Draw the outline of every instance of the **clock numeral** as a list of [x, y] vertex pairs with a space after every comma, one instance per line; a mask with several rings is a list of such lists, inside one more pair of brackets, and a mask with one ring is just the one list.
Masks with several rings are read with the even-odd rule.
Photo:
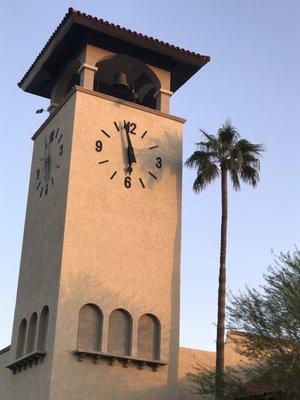
[[131, 177], [127, 176], [124, 181], [124, 185], [127, 189], [131, 187]]
[[125, 131], [132, 134], [136, 134], [135, 130], [137, 126], [136, 125], [134, 122], [127, 121], [127, 123], [124, 119], [124, 127]]
[[131, 123], [130, 126], [131, 128], [129, 132], [133, 134], [136, 134], [135, 130], [136, 128], [136, 124], [135, 123]]
[[40, 169], [37, 169], [36, 174], [36, 180], [38, 180], [40, 176]]
[[46, 184], [45, 187], [45, 196], [47, 196], [48, 192], [48, 184]]
[[59, 155], [62, 156], [63, 152], [63, 144], [61, 144], [59, 150]]
[[162, 166], [162, 161], [161, 157], [157, 157], [156, 160], [156, 166], [159, 170]]
[[98, 139], [95, 143], [95, 149], [97, 152], [101, 152], [103, 147], [103, 145], [101, 141], [99, 140]]

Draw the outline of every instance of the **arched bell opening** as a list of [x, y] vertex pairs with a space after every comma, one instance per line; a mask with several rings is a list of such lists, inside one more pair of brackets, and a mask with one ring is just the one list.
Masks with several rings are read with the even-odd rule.
[[100, 92], [154, 109], [158, 109], [158, 103], [154, 95], [160, 88], [160, 81], [152, 70], [144, 63], [134, 58], [124, 55], [116, 55], [116, 56], [103, 60], [96, 64], [97, 70], [94, 77], [94, 91]]

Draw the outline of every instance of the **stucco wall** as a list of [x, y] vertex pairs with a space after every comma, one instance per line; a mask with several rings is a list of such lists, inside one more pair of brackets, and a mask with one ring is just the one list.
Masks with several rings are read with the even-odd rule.
[[[36, 312], [38, 316], [38, 325], [41, 312], [45, 305], [49, 305], [49, 321], [47, 343], [47, 354], [43, 362], [14, 375], [7, 369], [1, 369], [0, 376], [5, 377], [6, 384], [0, 387], [0, 400], [17, 400], [26, 398], [32, 400], [49, 400], [53, 351], [56, 321], [56, 314], [60, 276], [61, 257], [63, 241], [68, 177], [70, 160], [70, 153], [74, 114], [75, 96], [71, 96], [67, 102], [52, 116], [45, 122], [39, 130], [34, 143], [23, 242], [19, 279], [12, 337], [11, 350], [0, 357], [1, 361], [5, 366], [16, 360], [16, 346], [20, 322], [25, 318], [29, 321], [32, 313]], [[59, 129], [59, 135], [64, 134], [58, 146], [58, 136], [52, 149], [52, 166], [51, 175], [54, 180], [54, 185], [50, 182], [48, 194], [40, 196], [41, 186], [45, 185], [43, 174], [43, 163], [42, 159], [45, 155], [45, 138], [49, 139], [50, 131]], [[58, 155], [59, 147], [63, 143], [63, 156]], [[41, 169], [39, 179], [37, 179], [37, 169]], [[56, 169], [56, 164], [61, 166]], [[40, 180], [41, 185], [37, 188]]]
[[[207, 368], [214, 368], [215, 364], [215, 352], [180, 347], [179, 352], [179, 367], [178, 374], [179, 384], [180, 400], [198, 400], [202, 397], [193, 393], [192, 394], [193, 389], [191, 383], [187, 377], [187, 373], [194, 373], [195, 371], [194, 367], [201, 364]], [[234, 333], [229, 332], [226, 339], [225, 346], [225, 366], [236, 366], [247, 361], [246, 359], [236, 352], [235, 347], [231, 339], [232, 335], [235, 335], [235, 339], [238, 338], [239, 332]]]
[[[77, 90], [74, 130], [61, 278], [51, 400], [84, 398], [99, 399], [100, 393], [103, 398], [124, 399], [176, 399], [178, 394], [177, 387], [177, 367], [179, 311], [180, 216], [181, 210], [181, 141], [182, 121], [120, 102], [116, 102], [102, 95], [81, 90]], [[107, 361], [100, 360], [96, 366], [89, 358], [79, 363], [72, 352], [77, 347], [77, 327], [79, 310], [86, 303], [98, 304], [103, 313], [103, 333], [102, 352], [107, 351], [108, 323], [109, 315], [115, 308], [122, 308], [130, 312], [133, 322], [132, 356], [137, 356], [137, 335], [138, 319], [145, 313], [155, 314], [161, 324], [161, 359], [167, 361], [168, 365], [154, 372], [147, 367], [140, 371], [135, 364], [125, 369], [118, 362], [113, 366], [107, 365]], [[130, 189], [124, 187], [126, 155], [125, 133], [116, 131], [114, 121], [123, 123], [124, 119], [135, 122], [137, 134], [132, 136], [137, 162], [131, 175], [132, 185]], [[99, 138], [103, 143], [103, 152], [95, 152], [95, 142]], [[156, 156], [162, 157], [163, 167], [159, 169], [155, 168]], [[148, 170], [156, 173], [157, 180], [150, 176]], [[99, 166], [98, 161], [109, 159], [107, 163]], [[114, 171], [119, 171], [114, 179], [109, 179]], [[158, 149], [148, 150], [152, 145], [159, 145]], [[145, 188], [140, 184], [139, 177], [144, 180]], [[109, 138], [101, 132], [102, 128], [109, 134]], [[147, 130], [147, 134], [142, 140], [141, 135]]]
[[[182, 120], [170, 117], [112, 100], [105, 96], [80, 89], [77, 93], [75, 119], [62, 265], [51, 398], [52, 400], [87, 398], [94, 400], [101, 398], [126, 399], [176, 399], [178, 395], [177, 384], [179, 313], [179, 280], [181, 201], [181, 146]], [[169, 364], [154, 372], [147, 367], [140, 371], [135, 364], [125, 369], [118, 362], [113, 366], [107, 365], [107, 361], [100, 360], [96, 366], [89, 358], [79, 363], [72, 352], [77, 347], [77, 327], [79, 310], [86, 303], [93, 303], [99, 306], [103, 313], [103, 336], [102, 351], [106, 353], [109, 314], [116, 308], [126, 309], [133, 318], [132, 356], [137, 356], [137, 330], [139, 317], [145, 313], [155, 314], [161, 324], [161, 358]], [[124, 187], [126, 156], [125, 133], [116, 131], [114, 121], [122, 124], [125, 119], [136, 123], [136, 135], [131, 135], [137, 161], [132, 174], [132, 187], [128, 189]], [[103, 143], [103, 152], [95, 152], [95, 142], [99, 138]], [[163, 167], [159, 169], [155, 167], [157, 155], [162, 158]], [[98, 161], [109, 159], [107, 163], [99, 166]], [[100, 132], [103, 128], [109, 134], [110, 138]], [[149, 170], [156, 174], [157, 180], [150, 176]], [[114, 179], [110, 179], [114, 171], [119, 171]], [[153, 145], [159, 145], [157, 149], [149, 150]], [[145, 189], [140, 183], [139, 178], [143, 179]], [[147, 134], [142, 140], [141, 135], [147, 130]]]
[[[178, 367], [181, 204], [182, 132], [183, 120], [146, 109], [78, 88], [46, 122], [35, 137], [21, 265], [11, 351], [1, 357], [1, 363], [6, 365], [14, 360], [19, 322], [25, 317], [29, 320], [33, 312], [39, 313], [45, 304], [49, 305], [50, 315], [46, 357], [43, 363], [15, 375], [3, 368], [0, 375], [6, 382], [1, 388], [1, 400], [18, 400], [25, 397], [31, 400], [54, 400], [87, 398], [93, 400], [101, 398], [126, 399], [176, 399], [178, 395], [177, 379]], [[72, 352], [77, 348], [77, 330], [79, 309], [86, 303], [98, 304], [103, 313], [102, 352], [107, 351], [108, 322], [110, 313], [117, 308], [126, 309], [132, 316], [132, 337], [131, 356], [137, 357], [138, 319], [147, 312], [158, 317], [161, 327], [160, 359], [168, 363], [155, 372], [148, 367], [141, 370], [133, 364], [124, 369], [118, 362], [112, 367], [104, 359], [95, 365], [90, 358], [79, 362]], [[46, 196], [40, 196], [37, 187], [36, 170], [44, 155], [45, 135], [58, 128], [63, 135], [64, 155], [54, 177], [55, 183]], [[132, 184], [130, 190], [124, 186], [126, 159], [125, 134], [121, 127], [125, 119], [136, 123], [136, 136], [132, 135], [137, 161], [131, 176]], [[95, 140], [103, 140], [103, 152], [95, 153]], [[101, 133], [101, 128], [111, 134], [109, 141]], [[156, 166], [158, 156], [162, 161], [162, 169]], [[114, 120], [121, 126], [119, 133], [114, 126]], [[110, 160], [101, 166], [102, 157]], [[117, 174], [112, 181], [111, 174], [117, 170]], [[141, 138], [146, 129], [148, 134]], [[156, 180], [148, 172], [155, 174]]]
[[10, 371], [5, 367], [9, 364], [11, 355], [10, 350], [4, 352], [0, 351], [0, 398], [2, 399], [9, 400], [13, 400], [11, 387], [13, 383], [13, 378]]

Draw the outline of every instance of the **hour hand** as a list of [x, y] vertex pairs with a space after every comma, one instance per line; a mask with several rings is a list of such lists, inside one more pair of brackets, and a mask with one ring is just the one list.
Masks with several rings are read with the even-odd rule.
[[134, 150], [131, 144], [131, 142], [129, 142], [130, 144], [129, 143], [127, 151], [128, 153], [128, 162], [132, 164], [132, 163], [136, 163], [136, 160]]
[[127, 149], [128, 161], [128, 172], [131, 173], [132, 171], [132, 164], [135, 163], [136, 163], [136, 159], [134, 151], [129, 134], [128, 129], [126, 129], [126, 135], [128, 147]]

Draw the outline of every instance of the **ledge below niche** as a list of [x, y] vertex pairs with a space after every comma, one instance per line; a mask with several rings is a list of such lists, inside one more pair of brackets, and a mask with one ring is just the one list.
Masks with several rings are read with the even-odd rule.
[[16, 372], [20, 372], [23, 370], [27, 369], [27, 367], [33, 367], [31, 366], [36, 365], [40, 362], [43, 362], [44, 356], [45, 358], [46, 352], [44, 351], [35, 351], [14, 361], [13, 363], [9, 364], [6, 368], [10, 369], [13, 373], [14, 374], [16, 374]]
[[145, 366], [149, 366], [153, 371], [157, 371], [159, 367], [167, 365], [167, 362], [159, 360], [138, 358], [129, 356], [122, 355], [122, 356], [114, 354], [104, 353], [96, 351], [85, 351], [77, 349], [72, 352], [78, 357], [78, 361], [82, 361], [86, 357], [93, 359], [94, 364], [98, 364], [97, 363], [99, 359], [104, 359], [108, 361], [109, 365], [114, 365], [116, 361], [120, 362], [124, 368], [127, 368], [129, 364], [134, 364], [138, 366], [142, 370]]

